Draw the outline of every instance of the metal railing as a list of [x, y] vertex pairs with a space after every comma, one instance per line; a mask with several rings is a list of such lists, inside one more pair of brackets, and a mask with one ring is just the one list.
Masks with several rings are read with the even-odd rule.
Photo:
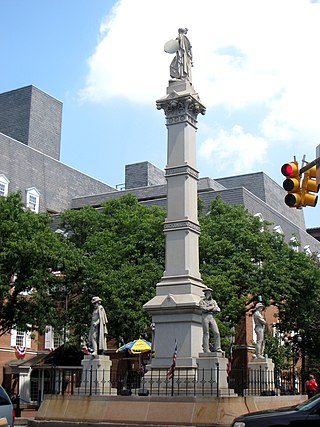
[[75, 395], [79, 394], [92, 395], [137, 395], [144, 396], [148, 395], [161, 396], [230, 396], [235, 394], [240, 396], [255, 395], [279, 395], [298, 394], [302, 392], [300, 374], [287, 371], [271, 371], [262, 368], [255, 370], [246, 368], [240, 369], [234, 369], [230, 372], [222, 371], [218, 365], [210, 370], [200, 369], [176, 369], [172, 378], [168, 378], [166, 369], [153, 369], [143, 375], [136, 371], [126, 372], [123, 376], [110, 375], [110, 371], [89, 369], [85, 371], [81, 368], [50, 368], [50, 390], [46, 390], [51, 394], [62, 394]]

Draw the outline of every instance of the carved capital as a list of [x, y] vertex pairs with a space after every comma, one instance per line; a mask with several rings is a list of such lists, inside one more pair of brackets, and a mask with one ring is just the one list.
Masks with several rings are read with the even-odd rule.
[[181, 122], [187, 121], [194, 125], [197, 123], [197, 118], [198, 114], [205, 114], [206, 108], [196, 99], [190, 95], [185, 95], [187, 96], [169, 97], [167, 99], [161, 100], [156, 101], [157, 109], [163, 109], [165, 113], [167, 120], [167, 124], [173, 124]]

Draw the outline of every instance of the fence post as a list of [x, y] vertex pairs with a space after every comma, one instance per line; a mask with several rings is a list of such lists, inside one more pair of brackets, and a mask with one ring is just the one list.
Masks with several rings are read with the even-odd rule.
[[260, 366], [259, 369], [259, 385], [258, 392], [259, 390], [259, 395], [261, 395], [262, 379], [262, 366]]
[[89, 394], [91, 397], [92, 393], [92, 380], [93, 370], [91, 365], [90, 370], [90, 374], [89, 389]]
[[21, 417], [20, 399], [20, 395], [18, 394], [17, 394], [13, 401], [14, 405], [13, 405], [14, 407], [15, 417]]
[[174, 379], [175, 373], [173, 370], [171, 380], [171, 396], [175, 395], [174, 394]]
[[216, 363], [217, 369], [217, 388], [216, 390], [217, 394], [217, 398], [219, 395], [219, 376], [220, 374], [219, 365], [220, 367], [219, 363]]

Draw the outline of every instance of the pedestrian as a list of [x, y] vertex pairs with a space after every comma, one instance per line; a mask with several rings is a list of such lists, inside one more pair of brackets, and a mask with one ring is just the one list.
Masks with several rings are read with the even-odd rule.
[[314, 377], [315, 376], [311, 374], [310, 373], [309, 378], [306, 382], [306, 391], [309, 399], [315, 395], [317, 391], [318, 386], [316, 381]]

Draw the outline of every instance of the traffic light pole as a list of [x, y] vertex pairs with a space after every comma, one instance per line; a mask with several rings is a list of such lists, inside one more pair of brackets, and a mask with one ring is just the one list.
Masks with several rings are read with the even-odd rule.
[[312, 167], [316, 165], [320, 165], [320, 157], [317, 158], [311, 162], [310, 162], [305, 166], [300, 169], [299, 173], [301, 174], [312, 168]]

